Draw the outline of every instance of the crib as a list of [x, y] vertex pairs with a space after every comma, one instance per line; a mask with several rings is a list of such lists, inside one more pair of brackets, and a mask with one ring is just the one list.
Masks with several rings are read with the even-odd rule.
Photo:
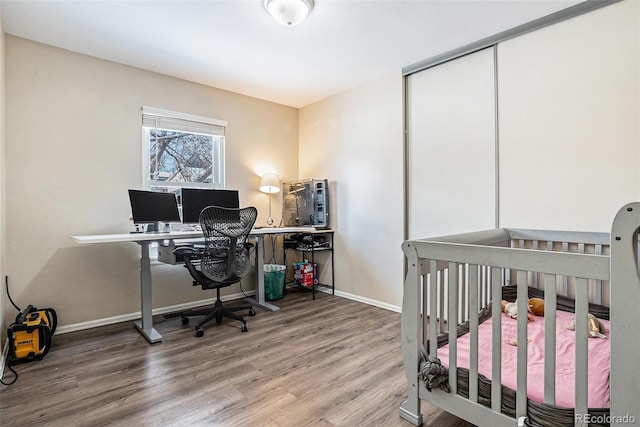
[[[405, 241], [402, 246], [407, 262], [401, 321], [403, 362], [408, 383], [408, 399], [400, 406], [400, 416], [415, 425], [422, 425], [421, 400], [427, 402], [479, 426], [571, 426], [640, 424], [640, 282], [638, 266], [638, 234], [640, 227], [640, 202], [622, 207], [614, 219], [611, 234], [517, 229], [500, 229], [434, 238]], [[516, 320], [506, 317], [499, 302], [516, 300], [518, 314], [526, 313], [530, 297], [544, 298], [544, 316], [528, 321], [527, 315], [518, 315]], [[589, 337], [589, 312], [606, 323], [605, 339]], [[561, 324], [568, 316], [575, 317], [575, 331], [570, 331], [571, 343], [566, 343], [566, 325]], [[542, 342], [532, 342], [529, 334], [541, 337]], [[608, 401], [594, 400], [601, 391]], [[572, 366], [573, 372], [565, 372], [565, 364]], [[504, 336], [508, 330], [513, 330], [513, 337]], [[515, 372], [504, 373], [511, 366]]]

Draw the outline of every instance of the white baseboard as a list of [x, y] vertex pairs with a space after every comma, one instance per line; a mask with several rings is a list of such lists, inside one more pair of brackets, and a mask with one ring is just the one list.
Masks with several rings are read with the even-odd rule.
[[[140, 319], [140, 312], [136, 312], [127, 314], [73, 324], [60, 326], [56, 328], [56, 335], [94, 328], [118, 323]], [[215, 303], [215, 297], [181, 304], [164, 307], [156, 308], [152, 310], [152, 315], [159, 315], [182, 311], [207, 305], [211, 305]], [[255, 295], [255, 291], [247, 291], [249, 292], [226, 295], [221, 298], [223, 301], [227, 301], [245, 298], [245, 297]]]
[[[56, 334], [62, 334], [104, 326], [123, 322], [136, 320], [140, 318], [140, 313], [136, 312], [127, 314], [73, 324], [60, 326], [56, 330]], [[158, 315], [181, 311], [215, 303], [215, 298], [210, 298], [202, 300], [153, 309], [151, 314]], [[401, 307], [364, 297], [337, 290], [334, 295], [395, 312], [401, 313]], [[221, 300], [225, 301], [240, 299], [249, 296], [255, 295], [255, 291], [250, 291], [245, 294], [239, 293], [223, 296]], [[331, 293], [329, 289], [318, 289], [322, 292]], [[3, 357], [0, 362], [6, 361], [6, 357], [3, 353]], [[8, 346], [5, 346], [5, 354]]]
[[6, 363], [8, 359], [9, 339], [9, 337], [7, 337], [3, 349], [2, 354], [0, 357], [0, 380], [2, 380], [5, 367]]
[[[394, 312], [401, 313], [401, 307], [382, 302], [368, 298], [360, 296], [337, 290], [335, 290], [335, 295], [348, 299], [356, 301], [388, 310]], [[331, 289], [321, 289], [321, 292], [331, 293]]]

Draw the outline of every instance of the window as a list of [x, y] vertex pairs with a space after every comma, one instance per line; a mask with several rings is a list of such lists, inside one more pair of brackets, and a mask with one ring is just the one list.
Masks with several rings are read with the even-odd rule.
[[224, 188], [224, 147], [226, 122], [219, 120], [148, 107], [143, 107], [142, 114], [143, 145], [142, 149], [143, 169], [143, 188], [159, 191], [173, 191], [180, 187]]

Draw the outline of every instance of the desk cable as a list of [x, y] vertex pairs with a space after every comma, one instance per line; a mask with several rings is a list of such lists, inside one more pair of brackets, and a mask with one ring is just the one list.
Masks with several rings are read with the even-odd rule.
[[[249, 248], [249, 252], [248, 256], [250, 261], [252, 259], [255, 252], [256, 248], [254, 245], [250, 250]], [[241, 279], [238, 283], [240, 288], [241, 293], [243, 294], [245, 298], [248, 298], [250, 296], [246, 294], [242, 286], [242, 281]], [[254, 271], [256, 267], [254, 264]], [[257, 271], [256, 274], [258, 274]]]

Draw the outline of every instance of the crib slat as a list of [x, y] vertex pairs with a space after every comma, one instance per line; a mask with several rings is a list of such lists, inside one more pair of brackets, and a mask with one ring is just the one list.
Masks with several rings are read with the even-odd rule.
[[[575, 299], [575, 314], [576, 318], [575, 333], [575, 415], [586, 415], [588, 411], [588, 296], [587, 279], [577, 278], [576, 282]], [[583, 426], [582, 419], [585, 417], [580, 417], [580, 422], [578, 422], [578, 416], [576, 416], [575, 426]]]
[[458, 265], [453, 262], [449, 263], [448, 302], [448, 318], [449, 340], [449, 379], [450, 391], [453, 395], [457, 393], [457, 315], [457, 307], [458, 297], [457, 293], [458, 287]]
[[460, 279], [458, 285], [459, 304], [457, 312], [458, 314], [457, 318], [458, 324], [462, 323], [468, 319], [468, 312], [467, 308], [466, 296], [468, 291], [466, 278], [467, 277], [466, 272], [467, 264], [461, 264], [458, 271], [460, 275]]
[[[602, 280], [596, 280], [595, 285], [595, 301], [593, 301], [597, 304], [602, 305], [602, 297], [603, 293]], [[603, 253], [603, 249], [602, 245], [595, 245], [595, 254], [598, 255], [602, 255]]]
[[[531, 286], [537, 289], [541, 288], [540, 287], [538, 274], [539, 273], [534, 271], [533, 273], [532, 271], [532, 284]], [[532, 249], [534, 250], [538, 250], [539, 246], [539, 241], [535, 239], [532, 243]]]
[[491, 271], [489, 267], [488, 266], [484, 266], [484, 275], [485, 273], [483, 284], [484, 282], [484, 299], [482, 304], [482, 308], [488, 305], [491, 300]]
[[438, 313], [437, 301], [438, 302], [437, 296], [438, 284], [437, 260], [430, 260], [430, 276], [429, 299], [429, 310], [430, 314], [428, 324], [429, 331], [428, 331], [430, 343], [429, 348], [429, 355], [433, 358], [437, 358], [437, 346], [438, 326], [442, 319], [442, 313]]
[[479, 291], [478, 306], [483, 308], [486, 304], [486, 300], [485, 287], [486, 282], [485, 271], [486, 271], [484, 266], [480, 266], [479, 269]]
[[492, 290], [493, 273], [490, 267], [486, 266], [486, 299], [484, 306], [485, 306], [490, 303], [490, 302], [492, 298], [491, 294]]
[[448, 275], [446, 279], [444, 275], [449, 273], [444, 271], [446, 270], [442, 270], [438, 288], [439, 290], [439, 302], [438, 306], [440, 311], [439, 315], [440, 321], [440, 333], [444, 333], [447, 331], [445, 322], [448, 321], [447, 315], [445, 313], [445, 283], [448, 279]]
[[500, 303], [502, 298], [502, 280], [500, 268], [491, 267], [492, 311], [492, 373], [491, 396], [491, 405], [493, 410], [497, 412], [501, 412], [501, 403], [502, 399], [501, 386], [501, 368], [502, 364], [501, 357], [502, 335], [502, 312]]
[[430, 277], [428, 268], [429, 264], [428, 260], [426, 261], [421, 261], [423, 268], [417, 270], [420, 272], [419, 287], [418, 295], [422, 298], [419, 311], [422, 324], [420, 330], [422, 334], [422, 339], [420, 342], [421, 346], [425, 349], [425, 355], [429, 356], [428, 346], [427, 346], [429, 334], [429, 326], [431, 319], [428, 302], [429, 300], [429, 285]]
[[516, 406], [516, 419], [527, 416], [527, 351], [528, 347], [527, 338], [527, 323], [528, 301], [527, 271], [518, 271], [517, 278], [517, 307], [518, 311], [517, 326], [517, 383]]
[[470, 346], [469, 387], [469, 399], [475, 403], [478, 401], [478, 327], [479, 323], [478, 314], [478, 298], [479, 292], [478, 269], [478, 265], [469, 265], [469, 298], [470, 316], [469, 320], [470, 342]]
[[556, 389], [555, 384], [556, 360], [556, 309], [557, 301], [556, 276], [551, 274], [545, 274], [545, 302], [544, 325], [545, 334], [544, 351], [544, 404], [555, 405], [555, 393]]
[[[564, 296], [569, 296], [568, 276], [563, 276], [562, 281], [562, 293], [560, 293]], [[566, 253], [569, 252], [569, 246], [568, 242], [563, 242], [561, 248], [562, 246], [562, 252]]]

